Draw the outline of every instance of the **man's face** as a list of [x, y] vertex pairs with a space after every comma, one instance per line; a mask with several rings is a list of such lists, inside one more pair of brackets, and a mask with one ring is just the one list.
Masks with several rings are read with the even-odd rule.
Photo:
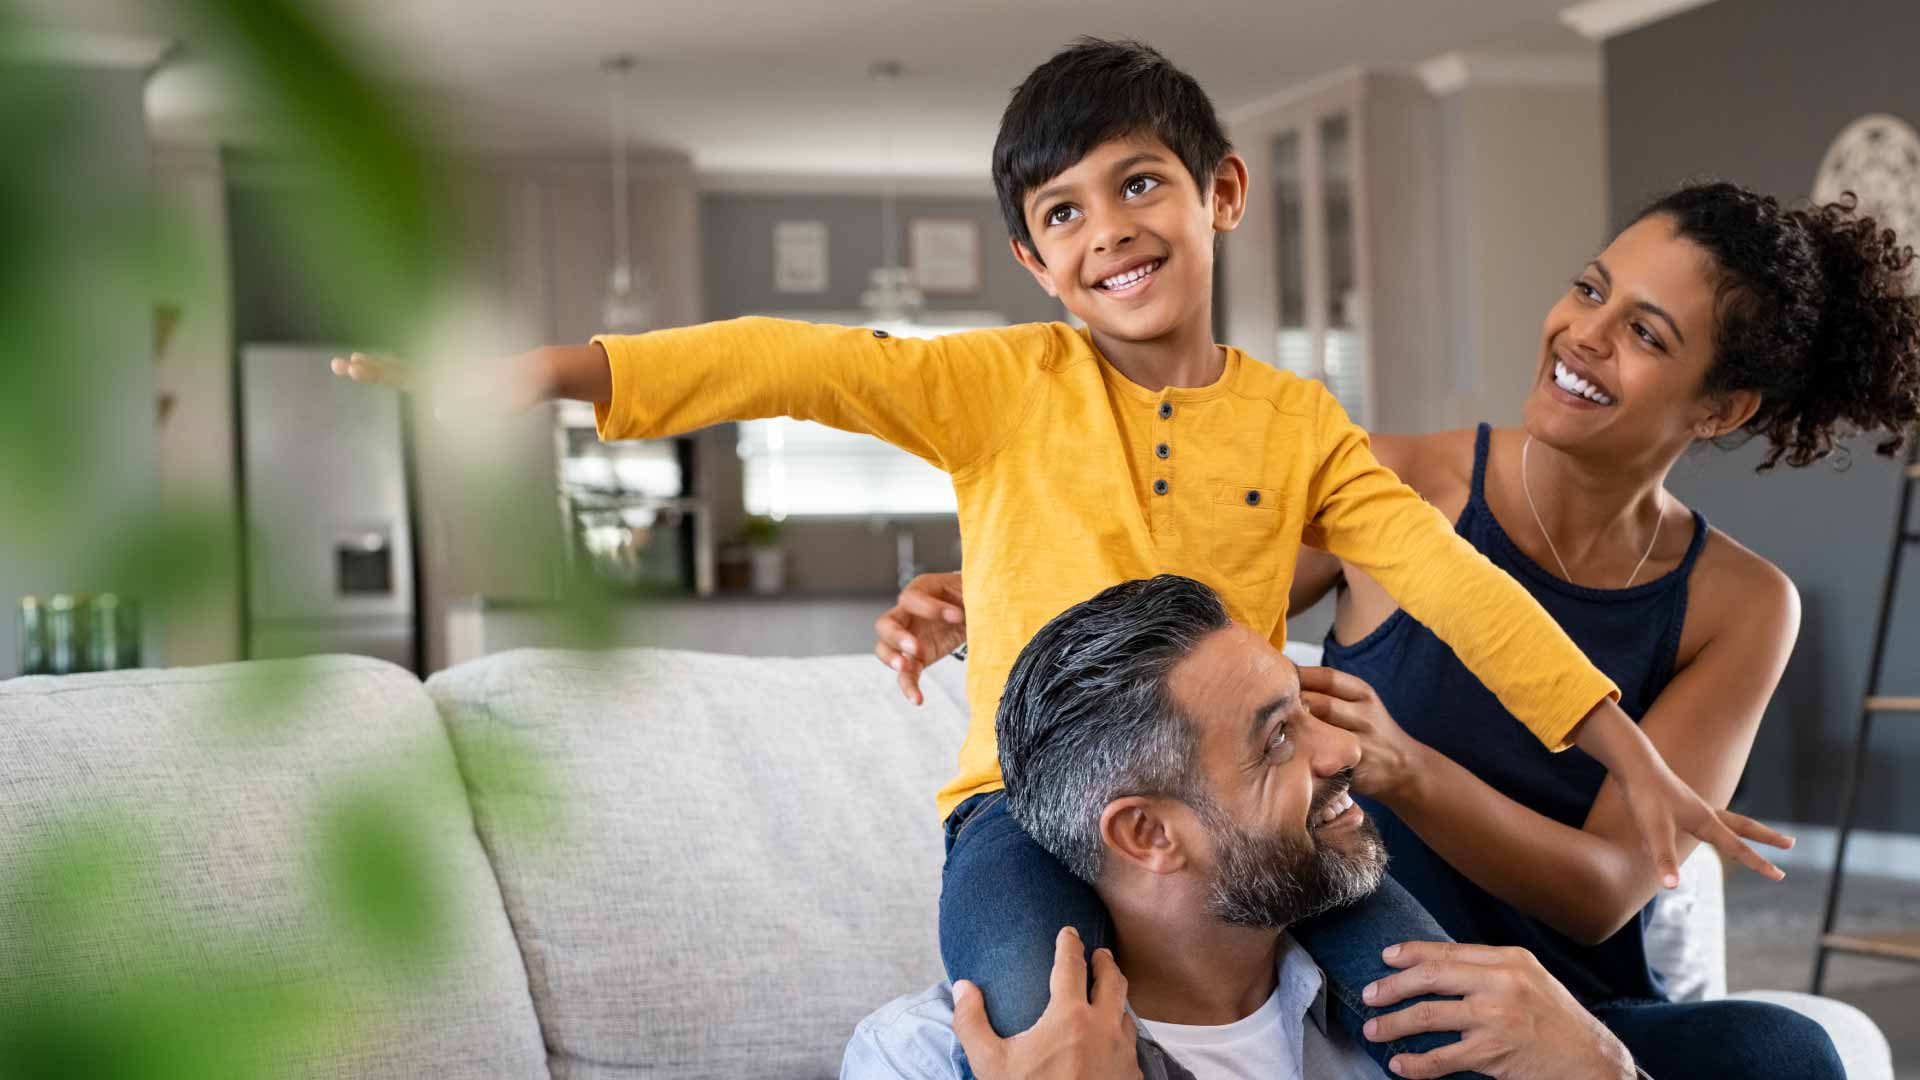
[[1383, 874], [1387, 855], [1376, 830], [1347, 792], [1360, 749], [1353, 735], [1315, 719], [1301, 702], [1297, 668], [1266, 640], [1237, 623], [1207, 636], [1173, 671], [1169, 688], [1196, 732], [1195, 778], [1210, 802], [1195, 809], [1207, 833], [1201, 849], [1211, 851], [1210, 913], [1230, 924], [1277, 929], [1371, 893]]
[[[1025, 195], [1023, 210], [1038, 258], [1014, 240], [1014, 254], [1048, 293], [1096, 331], [1130, 342], [1161, 338], [1190, 320], [1209, 313], [1213, 281], [1213, 239], [1216, 229], [1232, 229], [1239, 211], [1223, 203], [1211, 180], [1203, 191], [1174, 152], [1149, 133], [1103, 142], [1070, 168]], [[1244, 169], [1232, 155], [1226, 170], [1242, 169], [1234, 183], [1243, 181]], [[1225, 199], [1230, 203], [1239, 189], [1231, 186]]]

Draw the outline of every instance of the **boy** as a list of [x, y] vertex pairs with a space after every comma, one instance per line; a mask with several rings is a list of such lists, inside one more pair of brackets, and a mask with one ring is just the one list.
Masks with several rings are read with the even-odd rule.
[[[1779, 873], [1738, 837], [1785, 842], [1760, 824], [1712, 808], [1673, 774], [1614, 700], [1618, 692], [1524, 590], [1455, 535], [1448, 521], [1372, 458], [1366, 437], [1320, 384], [1277, 371], [1211, 339], [1211, 299], [1216, 238], [1238, 226], [1248, 177], [1198, 83], [1142, 44], [1085, 39], [1036, 68], [1009, 102], [994, 152], [993, 175], [1015, 259], [1087, 326], [1030, 325], [923, 340], [890, 339], [885, 333], [755, 318], [535, 350], [496, 369], [501, 395], [516, 403], [557, 396], [593, 401], [602, 438], [660, 437], [721, 422], [784, 415], [878, 436], [948, 471], [956, 489], [967, 567], [971, 723], [956, 777], [937, 794], [950, 845], [942, 896], [941, 945], [950, 976], [982, 985], [991, 1020], [1004, 1035], [1029, 1027], [1047, 1002], [1048, 944], [1070, 922], [1093, 949], [1105, 917], [1089, 890], [1015, 827], [1005, 813], [993, 727], [1003, 681], [1026, 640], [1053, 616], [1116, 582], [1174, 572], [1213, 584], [1237, 620], [1283, 642], [1291, 555], [1303, 538], [1363, 568], [1457, 652], [1548, 747], [1580, 746], [1605, 764], [1626, 793], [1663, 880], [1676, 884], [1675, 829], [1694, 834], [1757, 870]], [[357, 354], [334, 369], [357, 380], [405, 381], [395, 366]], [[1340, 968], [1329, 977], [1357, 989], [1356, 974]]]

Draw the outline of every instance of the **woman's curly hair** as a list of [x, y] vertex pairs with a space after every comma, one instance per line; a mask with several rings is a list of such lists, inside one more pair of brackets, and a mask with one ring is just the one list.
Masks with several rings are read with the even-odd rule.
[[1856, 213], [1857, 199], [1850, 192], [1837, 202], [1795, 210], [1731, 182], [1688, 185], [1651, 203], [1635, 220], [1661, 214], [1673, 220], [1678, 235], [1705, 249], [1719, 269], [1715, 360], [1705, 385], [1711, 395], [1751, 390], [1761, 398], [1759, 408], [1741, 431], [1768, 439], [1770, 451], [1758, 470], [1771, 469], [1783, 458], [1790, 466], [1801, 467], [1834, 453], [1837, 439], [1858, 432], [1883, 432], [1877, 451], [1890, 457], [1904, 446], [1920, 418], [1920, 304], [1909, 272], [1915, 252], [1870, 217]]

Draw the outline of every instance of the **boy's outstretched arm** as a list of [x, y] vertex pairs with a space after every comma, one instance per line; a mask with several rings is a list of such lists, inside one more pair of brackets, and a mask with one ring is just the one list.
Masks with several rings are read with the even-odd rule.
[[1580, 650], [1530, 593], [1454, 532], [1450, 521], [1373, 458], [1366, 433], [1351, 421], [1331, 394], [1324, 391], [1318, 417], [1317, 465], [1310, 487], [1305, 542], [1329, 551], [1374, 576], [1409, 614], [1433, 631], [1527, 728], [1552, 751], [1576, 745], [1604, 764], [1624, 795], [1644, 847], [1663, 884], [1671, 888], [1678, 883], [1678, 836], [1688, 833], [1759, 873], [1778, 879], [1780, 871], [1742, 840], [1742, 836], [1784, 848], [1792, 841], [1753, 820], [1712, 806], [1670, 768], [1641, 730], [1617, 705], [1618, 689]]
[[433, 389], [423, 385], [425, 374], [402, 362], [358, 352], [331, 360], [333, 373], [353, 380], [389, 386], [405, 391], [433, 392], [437, 400], [447, 397], [504, 412], [516, 412], [553, 398], [603, 403], [612, 399], [613, 385], [608, 355], [600, 344], [593, 342], [582, 345], [546, 346], [460, 370], [458, 379], [442, 378]]
[[422, 372], [403, 364], [359, 354], [334, 360], [334, 371], [349, 378], [414, 390], [431, 398], [436, 413], [517, 411], [553, 397], [594, 402], [599, 435], [606, 440], [668, 437], [719, 423], [784, 416], [878, 437], [953, 474], [994, 452], [1025, 416], [1064, 328], [1032, 325], [958, 333], [930, 339], [892, 337], [883, 331], [748, 317], [632, 335], [601, 335], [584, 345], [548, 346], [490, 362]]

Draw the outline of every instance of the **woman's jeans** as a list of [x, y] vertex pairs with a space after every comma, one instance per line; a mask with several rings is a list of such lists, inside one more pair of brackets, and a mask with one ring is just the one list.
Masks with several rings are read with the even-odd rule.
[[[1050, 1000], [1049, 980], [1056, 938], [1062, 926], [1074, 925], [1087, 951], [1113, 947], [1113, 928], [1098, 894], [1028, 836], [1009, 813], [1004, 790], [975, 796], [958, 806], [946, 822], [946, 858], [939, 912], [941, 953], [950, 980], [967, 979], [981, 988], [990, 1023], [1004, 1037], [1023, 1032], [1037, 1021]], [[1394, 1054], [1423, 1052], [1458, 1041], [1457, 1033], [1427, 1033], [1385, 1043], [1370, 1043], [1360, 1032], [1366, 1019], [1405, 1005], [1378, 1010], [1361, 1002], [1360, 990], [1393, 971], [1380, 958], [1386, 946], [1412, 940], [1450, 941], [1428, 913], [1388, 877], [1380, 889], [1359, 903], [1287, 928], [1326, 973], [1330, 1017], [1383, 1068]]]

